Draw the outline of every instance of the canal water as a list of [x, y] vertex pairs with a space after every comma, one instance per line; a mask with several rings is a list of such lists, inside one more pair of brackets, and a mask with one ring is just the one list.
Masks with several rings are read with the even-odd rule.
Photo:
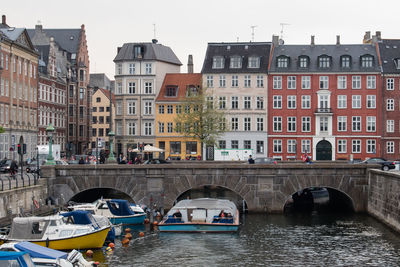
[[[100, 266], [250, 266], [254, 265], [261, 266], [400, 266], [400, 235], [371, 217], [359, 214], [338, 216], [337, 214], [332, 215], [271, 215], [247, 214], [242, 216], [242, 224], [239, 231], [233, 234], [190, 234], [160, 233], [147, 226], [131, 226], [133, 238], [128, 247], [121, 246], [121, 240], [117, 240], [115, 250], [110, 253], [101, 250], [95, 251], [93, 259], [100, 262]], [[141, 230], [145, 233], [145, 237], [138, 237]]]

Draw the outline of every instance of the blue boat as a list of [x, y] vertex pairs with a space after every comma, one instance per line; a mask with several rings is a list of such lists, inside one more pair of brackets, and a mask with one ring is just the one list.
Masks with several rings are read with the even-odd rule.
[[186, 200], [181, 200], [172, 208], [158, 225], [160, 232], [204, 232], [208, 233], [225, 232], [237, 232], [239, 225], [239, 212], [235, 204], [228, 200], [208, 198], [198, 198], [200, 199]]
[[30, 267], [35, 266], [30, 256], [27, 252], [23, 252], [5, 251], [0, 251], [0, 266], [1, 266]]

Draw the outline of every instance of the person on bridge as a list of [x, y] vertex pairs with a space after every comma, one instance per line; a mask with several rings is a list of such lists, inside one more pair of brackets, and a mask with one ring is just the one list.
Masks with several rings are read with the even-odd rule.
[[255, 162], [251, 155], [249, 155], [248, 162], [250, 164], [254, 164]]
[[12, 160], [10, 166], [10, 176], [14, 177], [15, 179], [15, 175], [18, 169], [18, 168], [17, 164], [15, 160]]

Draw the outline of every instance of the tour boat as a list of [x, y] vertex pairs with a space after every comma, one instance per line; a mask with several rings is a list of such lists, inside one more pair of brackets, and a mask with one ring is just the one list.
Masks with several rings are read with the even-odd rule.
[[239, 212], [235, 204], [228, 200], [205, 198], [198, 198], [200, 199], [184, 200], [179, 201], [166, 215], [158, 225], [160, 232], [234, 232], [238, 230], [239, 224]]
[[101, 248], [105, 241], [107, 235], [111, 228], [111, 223], [107, 220], [103, 220], [95, 219], [92, 214], [86, 211], [74, 211], [66, 213], [62, 213], [55, 215], [43, 217], [18, 217], [14, 218], [11, 227], [10, 233], [7, 235], [0, 236], [0, 240], [4, 242], [15, 242], [28, 241], [46, 247], [59, 250], [86, 249], [91, 248]]
[[71, 267], [89, 267], [98, 266], [93, 261], [89, 262], [85, 259], [79, 251], [73, 250], [68, 253], [48, 248], [29, 242], [12, 242], [10, 243], [6, 243], [0, 246], [0, 251], [4, 251], [25, 252], [29, 254], [32, 260], [36, 266], [48, 266]]
[[85, 210], [89, 211], [93, 214], [107, 217], [111, 222], [113, 224], [143, 224], [146, 214], [143, 209], [136, 205], [131, 205], [127, 200], [117, 199], [99, 199], [93, 203], [81, 204], [71, 206], [67, 207], [71, 210]]

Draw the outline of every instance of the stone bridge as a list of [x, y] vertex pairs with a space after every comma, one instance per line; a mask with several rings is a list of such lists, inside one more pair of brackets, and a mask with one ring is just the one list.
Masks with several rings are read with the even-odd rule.
[[284, 163], [276, 165], [256, 164], [203, 162], [201, 163], [180, 163], [160, 165], [89, 165], [47, 166], [43, 168], [44, 177], [48, 180], [48, 189], [49, 195], [56, 199], [62, 197], [59, 203], [67, 201], [77, 194], [86, 190], [97, 188], [112, 188], [123, 192], [128, 195], [137, 203], [143, 203], [147, 205], [154, 203], [167, 209], [171, 208], [175, 200], [183, 193], [191, 189], [207, 185], [219, 186], [233, 191], [246, 201], [249, 211], [258, 212], [282, 212], [286, 201], [296, 192], [308, 187], [326, 187], [335, 189], [345, 194], [352, 200], [355, 211], [367, 211], [368, 195], [368, 168], [364, 165], [354, 165], [343, 163], [317, 163], [313, 164], [293, 163]]

